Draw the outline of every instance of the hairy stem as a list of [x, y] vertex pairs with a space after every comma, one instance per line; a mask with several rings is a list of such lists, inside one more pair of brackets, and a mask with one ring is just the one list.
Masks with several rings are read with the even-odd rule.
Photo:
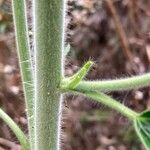
[[35, 150], [55, 150], [59, 149], [59, 143], [60, 117], [61, 95], [59, 89], [60, 82], [62, 75], [62, 51], [63, 43], [62, 45], [63, 34], [62, 36], [63, 30], [63, 10], [64, 4], [63, 0], [34, 0], [33, 6], [34, 8], [34, 35], [35, 55], [36, 53], [35, 60]]
[[133, 111], [119, 102], [118, 102], [112, 98], [106, 95], [106, 94], [95, 92], [91, 91], [93, 92], [88, 91], [90, 92], [86, 91], [74, 91], [78, 93], [76, 94], [80, 94], [87, 97], [91, 98], [96, 101], [100, 102], [105, 105], [115, 110], [128, 118], [133, 121], [139, 114]]
[[[110, 91], [127, 90], [138, 88], [147, 87], [145, 86], [150, 86], [150, 73], [147, 73], [147, 74], [136, 76], [128, 78], [122, 79], [113, 80], [99, 81], [100, 80], [94, 81], [81, 81], [77, 86], [75, 89], [76, 90], [81, 91], [79, 90], [96, 91], [105, 92]], [[62, 84], [67, 84], [70, 79], [68, 78], [67, 78], [63, 80]]]
[[60, 87], [61, 85], [61, 89], [65, 89], [63, 90], [68, 89], [75, 89], [76, 86], [77, 88], [77, 86], [86, 75], [90, 69], [93, 64], [93, 62], [89, 61], [78, 71], [78, 72], [71, 77], [69, 78], [68, 82], [65, 82], [68, 84], [64, 84], [64, 83], [62, 80]]
[[24, 150], [30, 150], [30, 146], [29, 142], [27, 138], [22, 131], [14, 121], [1, 109], [0, 110], [0, 118], [4, 119], [3, 120], [9, 127], [14, 133], [21, 144]]
[[26, 12], [25, 14], [26, 10], [25, 0], [13, 0], [13, 16], [14, 20], [15, 28], [16, 35], [17, 49], [19, 60], [19, 62], [21, 73], [23, 83], [24, 93], [26, 104], [28, 119], [29, 133], [31, 141], [32, 141], [33, 137], [33, 128], [32, 130], [33, 124], [33, 120], [31, 119], [33, 114], [33, 82], [32, 69], [30, 57], [30, 52], [28, 36], [27, 21]]

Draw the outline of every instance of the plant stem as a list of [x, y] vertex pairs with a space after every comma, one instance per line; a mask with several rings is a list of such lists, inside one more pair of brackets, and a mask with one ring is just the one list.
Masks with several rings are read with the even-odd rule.
[[29, 134], [31, 140], [32, 142], [33, 136], [33, 128], [32, 130], [33, 124], [33, 120], [31, 119], [33, 115], [33, 81], [32, 68], [30, 50], [29, 46], [28, 33], [27, 23], [26, 10], [25, 0], [13, 0], [13, 15], [15, 27], [16, 36], [17, 48], [18, 55], [19, 59], [19, 62], [21, 73], [23, 84], [25, 100], [26, 104], [28, 120]]
[[[124, 90], [128, 90], [138, 88], [147, 87], [145, 86], [150, 86], [150, 73], [147, 73], [147, 74], [136, 76], [128, 78], [122, 79], [113, 80], [99, 81], [81, 81], [75, 89], [79, 91], [81, 90], [81, 91], [86, 89], [86, 91], [98, 91], [102, 92], [113, 91]], [[63, 80], [62, 84], [67, 84], [70, 79], [68, 78], [67, 78]]]
[[82, 94], [82, 95], [87, 97], [92, 98], [92, 99], [102, 103], [103, 104], [115, 110], [125, 116], [129, 119], [133, 121], [138, 115], [139, 117], [139, 114], [133, 111], [119, 102], [110, 97], [105, 94], [96, 92], [79, 91], [79, 93], [77, 90], [77, 93]]
[[60, 120], [61, 96], [59, 88], [60, 83], [62, 76], [62, 50], [63, 45], [62, 41], [63, 37], [63, 0], [34, 0], [33, 6], [34, 8], [34, 35], [35, 55], [36, 53], [35, 60], [35, 117], [35, 150], [55, 150], [59, 149], [59, 142]]
[[87, 74], [93, 64], [93, 62], [89, 61], [88, 62], [87, 61], [85, 65], [84, 63], [84, 66], [75, 74], [71, 77], [69, 78], [68, 82], [65, 82], [68, 84], [65, 84], [61, 83], [61, 89], [65, 89], [63, 90], [68, 89], [75, 89], [76, 86], [77, 88], [77, 86], [81, 81]]
[[14, 121], [1, 109], [0, 110], [0, 118], [4, 119], [3, 120], [10, 128], [14, 133], [19, 141], [23, 147], [24, 150], [30, 150], [30, 146], [29, 142], [27, 138], [22, 131]]

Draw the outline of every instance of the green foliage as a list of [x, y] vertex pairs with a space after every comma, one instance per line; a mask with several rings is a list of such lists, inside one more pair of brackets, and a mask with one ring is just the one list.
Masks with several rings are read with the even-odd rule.
[[[62, 87], [64, 91], [68, 91], [67, 90], [73, 93], [74, 94], [80, 94], [84, 96], [88, 97], [96, 101], [100, 102], [105, 105], [115, 110], [125, 116], [133, 122], [136, 131], [143, 144], [147, 150], [150, 150], [150, 111], [146, 111], [140, 114], [130, 109], [122, 104], [118, 102], [112, 98], [103, 93], [99, 92], [99, 91], [101, 84], [96, 81], [92, 82], [92, 80], [90, 85], [87, 80], [83, 82], [82, 80], [85, 76], [92, 65], [93, 63], [89, 61], [74, 75], [71, 77], [63, 80], [61, 87]], [[120, 86], [121, 84], [121, 88], [130, 88], [130, 85], [131, 83], [137, 86], [137, 85], [150, 84], [148, 83], [150, 82], [146, 83], [148, 78], [149, 78], [149, 74], [146, 74], [146, 75], [134, 77], [126, 79], [117, 80], [111, 81], [104, 81], [103, 82], [107, 89], [107, 82], [109, 83], [108, 85], [109, 87], [110, 82], [112, 83], [112, 89], [114, 86], [114, 90], [117, 86], [119, 91]], [[96, 85], [94, 86], [99, 88], [93, 88], [92, 83]], [[105, 83], [106, 82], [106, 86], [105, 84]]]
[[134, 124], [135, 129], [137, 133], [137, 134], [141, 140], [146, 149], [146, 150], [150, 150], [150, 111], [146, 111], [142, 113], [135, 119]]
[[[132, 110], [102, 92], [108, 91], [125, 90], [133, 89], [150, 85], [150, 73], [143, 75], [123, 79], [102, 81], [82, 81], [93, 64], [93, 62], [89, 61], [74, 75], [71, 77], [62, 79], [63, 74], [62, 61], [62, 51], [64, 46], [62, 41], [63, 37], [64, 7], [65, 2], [62, 0], [34, 0], [33, 6], [34, 8], [34, 44], [36, 57], [35, 66], [35, 72], [33, 72], [33, 67], [30, 58], [30, 48], [28, 38], [27, 20], [26, 15], [25, 0], [13, 0], [13, 15], [15, 26], [18, 54], [22, 78], [25, 96], [28, 118], [30, 146], [26, 137], [17, 125], [9, 118], [7, 114], [0, 110], [1, 117], [12, 130], [15, 134], [25, 150], [54, 150], [59, 149], [60, 111], [62, 93], [66, 92], [70, 92], [74, 94], [79, 94], [88, 97], [109, 107], [115, 110], [133, 121], [136, 132], [147, 150], [150, 150], [150, 112], [147, 111], [140, 114]], [[63, 55], [66, 56], [70, 50], [70, 45], [68, 45], [65, 50]]]

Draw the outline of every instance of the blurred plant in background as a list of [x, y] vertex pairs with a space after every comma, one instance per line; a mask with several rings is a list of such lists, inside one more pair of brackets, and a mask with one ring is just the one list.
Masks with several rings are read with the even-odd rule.
[[9, 0], [0, 0], [0, 33], [4, 33], [5, 31], [9, 29], [9, 27], [12, 23], [12, 14], [11, 5], [11, 1]]

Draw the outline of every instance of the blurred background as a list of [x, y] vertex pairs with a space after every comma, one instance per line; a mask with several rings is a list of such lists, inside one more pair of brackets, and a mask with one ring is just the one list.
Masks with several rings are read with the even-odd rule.
[[[150, 71], [150, 0], [67, 0], [68, 9], [66, 13], [66, 44], [71, 44], [71, 50], [65, 60], [65, 76], [71, 76], [88, 60], [93, 60], [95, 64], [87, 76], [86, 79], [94, 80], [113, 79], [142, 74]], [[66, 95], [64, 98], [61, 141], [62, 145], [62, 150], [144, 150], [144, 149], [132, 127], [132, 123], [116, 112], [104, 106], [89, 99], [79, 96]], [[11, 7], [11, 0], [0, 0], [0, 106], [19, 124], [26, 134], [28, 133], [27, 128], [26, 111], [24, 105], [24, 101], [16, 51], [14, 30]], [[138, 112], [140, 112], [147, 108], [150, 108], [150, 93], [149, 88], [143, 88], [130, 91], [111, 92], [107, 93], [125, 105]], [[21, 147], [16, 139], [14, 135], [2, 120], [0, 120], [0, 150], [21, 150]], [[32, 42], [32, 27], [31, 11], [32, 9], [31, 0], [28, 0], [28, 10], [29, 30]], [[31, 41], [31, 48], [33, 46]]]

